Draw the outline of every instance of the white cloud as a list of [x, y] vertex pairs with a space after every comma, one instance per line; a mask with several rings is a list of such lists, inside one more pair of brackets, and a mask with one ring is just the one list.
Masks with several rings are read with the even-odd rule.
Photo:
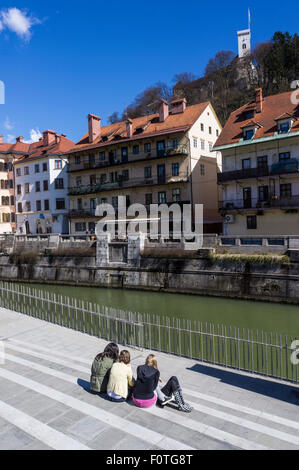
[[5, 120], [4, 125], [5, 129], [9, 131], [13, 129], [14, 128], [14, 124], [10, 121], [9, 117], [7, 116]]
[[7, 133], [6, 140], [8, 143], [15, 143], [16, 139], [16, 137], [14, 135], [8, 134]]
[[0, 20], [0, 30], [6, 28], [15, 33], [24, 40], [29, 41], [31, 36], [31, 28], [33, 25], [41, 23], [41, 21], [33, 16], [29, 16], [25, 11], [22, 11], [14, 7], [14, 8], [5, 9], [1, 10], [0, 15], [1, 19]]
[[42, 136], [41, 132], [37, 128], [35, 129], [31, 129], [30, 134], [30, 140], [24, 140], [24, 143], [28, 143], [30, 144], [36, 142], [40, 141], [39, 140]]

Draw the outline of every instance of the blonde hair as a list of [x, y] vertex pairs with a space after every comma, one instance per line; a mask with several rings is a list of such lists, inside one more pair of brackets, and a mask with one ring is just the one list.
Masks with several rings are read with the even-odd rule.
[[148, 366], [155, 367], [153, 368], [158, 369], [157, 359], [155, 355], [151, 354], [146, 358], [146, 365]]

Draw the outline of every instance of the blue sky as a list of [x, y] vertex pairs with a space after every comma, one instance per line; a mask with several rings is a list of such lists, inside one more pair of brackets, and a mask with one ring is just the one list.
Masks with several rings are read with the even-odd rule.
[[[114, 111], [122, 111], [142, 90], [158, 81], [164, 81], [171, 84], [174, 74], [187, 71], [198, 76], [202, 74], [209, 59], [222, 49], [231, 49], [237, 53], [237, 30], [247, 28], [247, 7], [251, 9], [253, 43], [268, 40], [276, 30], [298, 32], [298, 21], [299, 7], [296, 1], [291, 8], [281, 1], [262, 1], [247, 3], [234, 1], [222, 2], [215, 0], [211, 2], [164, 0], [145, 2], [132, 0], [107, 2], [95, 0], [74, 1], [3, 1], [0, 8], [0, 78], [6, 85], [6, 105], [0, 105], [0, 132], [6, 137], [23, 135], [27, 141], [32, 130], [53, 129], [76, 141], [87, 131], [87, 113], [100, 114], [104, 125], [108, 116]], [[12, 15], [17, 12], [11, 8], [19, 9], [23, 15]]]

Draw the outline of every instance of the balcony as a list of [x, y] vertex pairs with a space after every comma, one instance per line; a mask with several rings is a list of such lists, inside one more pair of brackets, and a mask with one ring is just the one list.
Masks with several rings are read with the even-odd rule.
[[299, 195], [294, 195], [290, 196], [272, 196], [266, 200], [262, 201], [257, 198], [253, 198], [245, 200], [243, 199], [233, 199], [222, 201], [220, 204], [220, 211], [225, 211], [229, 212], [234, 211], [243, 211], [249, 209], [254, 209], [259, 210], [275, 208], [280, 209], [286, 209], [299, 208]]
[[163, 175], [163, 178], [161, 175], [149, 178], [142, 177], [138, 178], [124, 179], [120, 174], [116, 182], [102, 183], [98, 183], [93, 185], [81, 186], [77, 187], [69, 188], [69, 195], [71, 196], [91, 194], [94, 194], [106, 191], [110, 191], [119, 189], [124, 188], [129, 188], [149, 186], [157, 185], [172, 184], [176, 184], [189, 182], [189, 175], [186, 173], [182, 173], [177, 176], [168, 175]]
[[232, 171], [220, 173], [218, 175], [218, 184], [222, 184], [230, 181], [234, 181], [242, 179], [246, 179], [277, 175], [281, 174], [299, 172], [299, 161], [296, 159], [291, 159], [274, 164], [270, 167], [266, 166]]
[[95, 209], [85, 210], [74, 209], [69, 211], [69, 218], [91, 218], [95, 217]]
[[82, 162], [81, 164], [77, 165], [73, 163], [68, 165], [68, 171], [69, 173], [87, 170], [104, 168], [126, 164], [141, 162], [146, 160], [162, 158], [189, 154], [189, 146], [182, 144], [175, 147], [167, 147], [161, 150], [153, 149], [148, 152], [141, 152], [138, 154], [129, 153], [125, 158], [118, 156], [111, 159], [111, 157], [107, 157], [107, 160], [103, 161], [91, 162]]

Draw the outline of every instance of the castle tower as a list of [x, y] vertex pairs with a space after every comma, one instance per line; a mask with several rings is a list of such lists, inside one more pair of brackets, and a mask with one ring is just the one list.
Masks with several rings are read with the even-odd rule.
[[248, 21], [249, 19], [248, 29], [240, 31], [238, 31], [238, 55], [240, 59], [251, 53], [251, 23], [250, 10], [248, 10]]

